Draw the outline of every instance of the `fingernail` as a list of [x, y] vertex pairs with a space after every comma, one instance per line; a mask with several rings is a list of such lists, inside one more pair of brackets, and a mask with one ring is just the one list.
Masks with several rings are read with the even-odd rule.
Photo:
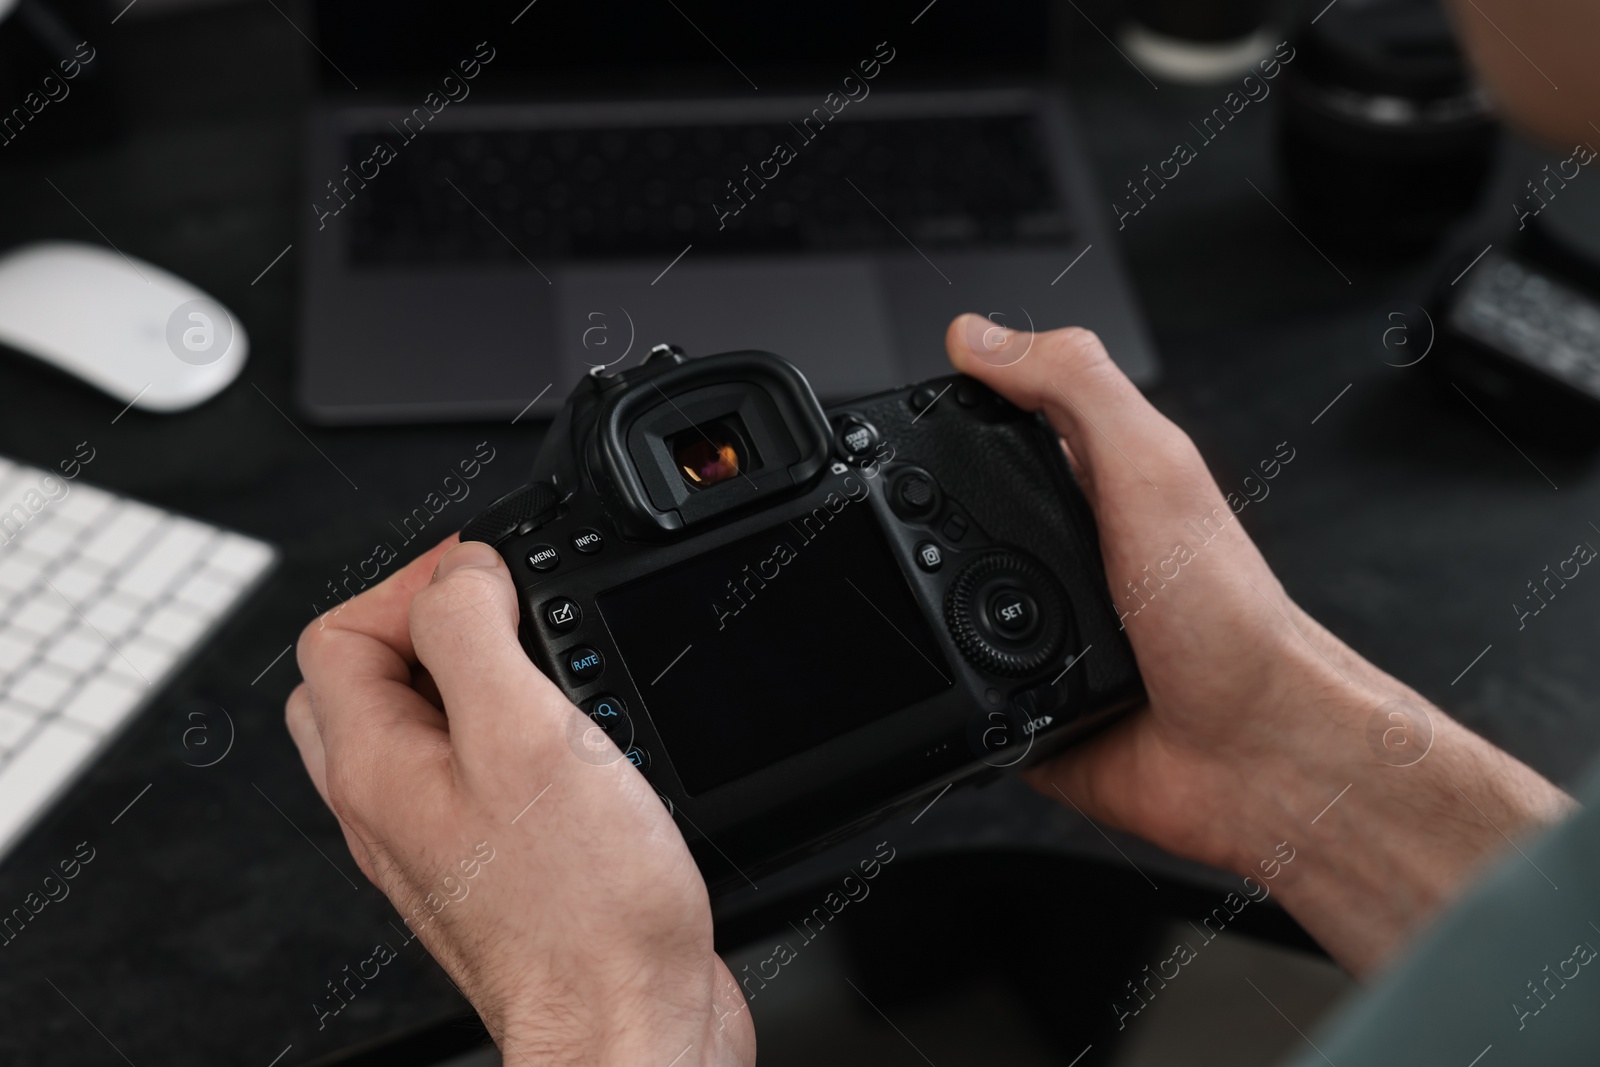
[[980, 357], [992, 355], [1003, 350], [1017, 332], [1000, 325], [985, 317], [971, 313], [964, 315], [961, 333], [969, 350]]
[[494, 548], [483, 542], [469, 541], [464, 542], [447, 552], [437, 564], [433, 579], [437, 581], [457, 570], [466, 567], [475, 567], [492, 569], [499, 564], [500, 557]]

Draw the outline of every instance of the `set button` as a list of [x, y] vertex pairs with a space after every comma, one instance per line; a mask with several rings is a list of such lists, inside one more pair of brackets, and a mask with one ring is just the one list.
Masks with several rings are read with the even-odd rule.
[[1018, 639], [1027, 636], [1036, 626], [1039, 616], [1038, 608], [1032, 598], [1025, 593], [1012, 589], [1004, 589], [990, 596], [988, 604], [989, 620], [996, 630], [1008, 637]]
[[603, 669], [603, 660], [600, 652], [585, 646], [581, 646], [569, 650], [563, 655], [569, 675], [577, 682], [587, 682], [600, 675]]
[[527, 557], [528, 565], [536, 572], [547, 572], [556, 568], [560, 562], [559, 552], [552, 544], [541, 544], [532, 547]]

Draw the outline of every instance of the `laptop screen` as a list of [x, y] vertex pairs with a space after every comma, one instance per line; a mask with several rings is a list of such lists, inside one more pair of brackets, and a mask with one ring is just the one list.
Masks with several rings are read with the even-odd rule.
[[894, 71], [899, 88], [938, 82], [1016, 82], [1038, 76], [1046, 67], [1051, 6], [1047, 0], [896, 0], [809, 0], [788, 5], [710, 0], [498, 0], [468, 3], [437, 0], [319, 0], [316, 13], [322, 85], [334, 91], [398, 89], [447, 76], [484, 41], [494, 50], [492, 74], [474, 87], [489, 94], [533, 94], [554, 98], [635, 93], [645, 88], [691, 92], [736, 92], [814, 84], [819, 72], [842, 78], [873, 57], [881, 41], [894, 50]]

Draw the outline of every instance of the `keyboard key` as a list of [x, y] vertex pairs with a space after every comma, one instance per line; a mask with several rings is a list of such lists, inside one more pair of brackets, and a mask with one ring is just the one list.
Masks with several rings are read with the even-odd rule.
[[108, 640], [114, 643], [133, 623], [141, 613], [142, 604], [118, 594], [112, 594], [103, 599], [84, 612], [85, 616], [92, 626]]
[[173, 603], [160, 610], [140, 628], [142, 633], [149, 637], [178, 648], [186, 647], [195, 642], [208, 626], [208, 619], [195, 612]]
[[273, 554], [271, 549], [263, 543], [234, 534], [226, 534], [209, 561], [211, 566], [243, 580], [253, 580], [270, 563]]
[[147, 673], [128, 655], [127, 646], [128, 642], [125, 638], [114, 651], [114, 655], [108, 658], [102, 667], [107, 677], [114, 677], [127, 683], [142, 686], [152, 685], [158, 680]]
[[[21, 503], [9, 498], [0, 498], [0, 547], [10, 547], [18, 541], [22, 534], [33, 521], [34, 513]], [[25, 487], [19, 484], [11, 492], [23, 491]]]
[[99, 520], [116, 499], [112, 494], [88, 485], [72, 484], [67, 495], [56, 506], [62, 515], [73, 521], [83, 524], [93, 524]]
[[108, 524], [93, 537], [83, 550], [83, 556], [115, 567], [128, 559], [160, 522], [162, 514], [154, 508], [126, 501], [113, 514]]
[[100, 732], [108, 732], [123, 721], [148, 695], [148, 689], [136, 680], [127, 680], [103, 676], [90, 680], [71, 698], [63, 710], [65, 717]]
[[27, 562], [13, 555], [7, 550], [0, 550], [0, 590], [20, 592], [37, 583], [42, 570], [36, 564]]
[[26, 527], [18, 539], [19, 544], [31, 550], [53, 557], [61, 556], [81, 532], [81, 528], [69, 522], [58, 522], [54, 516], [40, 516]]
[[41, 721], [34, 716], [26, 714], [11, 707], [0, 706], [0, 754], [13, 749]]
[[61, 595], [81, 610], [93, 601], [105, 581], [104, 572], [96, 568], [83, 566], [84, 561], [73, 559], [50, 577], [50, 582]]
[[48, 586], [33, 593], [11, 611], [9, 621], [12, 627], [30, 631], [42, 635], [49, 635], [55, 631], [74, 614], [72, 606], [54, 590]]
[[217, 613], [237, 596], [237, 584], [219, 572], [201, 571], [182, 584], [175, 594], [177, 600], [200, 609], [209, 614]]
[[71, 687], [73, 680], [72, 676], [46, 664], [41, 663], [30, 668], [16, 678], [10, 686], [8, 697], [44, 711], [53, 710]]
[[44, 655], [46, 661], [69, 671], [83, 672], [99, 662], [110, 650], [105, 640], [81, 621], [78, 626], [55, 638], [47, 645]]
[[158, 598], [178, 577], [194, 567], [197, 553], [211, 539], [209, 533], [191, 523], [173, 523], [161, 534], [158, 539], [129, 570], [122, 575], [117, 584], [118, 588], [128, 594], [148, 600]]
[[179, 656], [179, 650], [140, 636], [120, 646], [119, 652], [144, 680], [153, 685], [159, 683]]
[[97, 744], [97, 738], [75, 727], [50, 722], [14, 753], [10, 761], [0, 772], [0, 850], [7, 848], [29, 825], [40, 808], [78, 771]]
[[13, 631], [0, 632], [0, 674], [8, 674], [16, 669], [33, 656], [40, 643], [40, 639], [35, 635]]

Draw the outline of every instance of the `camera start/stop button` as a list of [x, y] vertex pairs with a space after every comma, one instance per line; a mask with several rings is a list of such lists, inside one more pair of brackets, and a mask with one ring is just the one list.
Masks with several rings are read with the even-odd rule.
[[874, 451], [880, 440], [878, 432], [871, 424], [856, 416], [848, 416], [839, 423], [836, 433], [836, 441], [840, 451], [847, 459], [857, 461], [865, 459]]

